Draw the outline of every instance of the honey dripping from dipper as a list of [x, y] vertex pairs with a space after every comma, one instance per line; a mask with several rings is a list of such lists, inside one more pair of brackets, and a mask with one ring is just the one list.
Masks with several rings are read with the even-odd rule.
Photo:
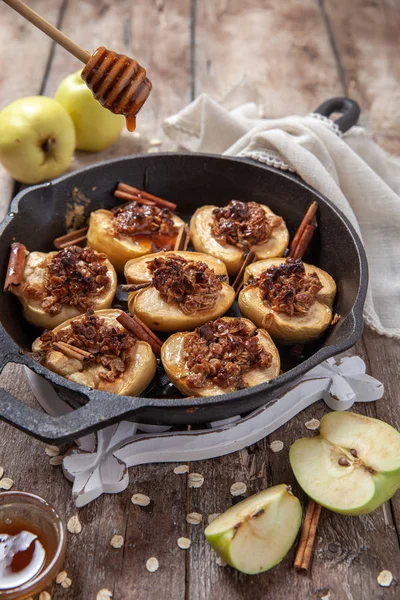
[[136, 125], [136, 115], [141, 108], [151, 92], [152, 84], [146, 76], [146, 71], [136, 60], [109, 50], [104, 47], [99, 47], [93, 54], [85, 65], [81, 75], [95, 98], [106, 108], [116, 114], [125, 115], [127, 128], [130, 132], [134, 132]]

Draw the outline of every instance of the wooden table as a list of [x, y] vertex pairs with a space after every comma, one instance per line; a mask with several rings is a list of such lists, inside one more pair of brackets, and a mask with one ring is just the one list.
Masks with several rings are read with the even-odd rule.
[[[139, 131], [144, 135], [162, 137], [161, 121], [204, 91], [220, 98], [246, 74], [258, 84], [267, 116], [275, 117], [293, 113], [306, 113], [331, 96], [349, 94], [362, 105], [361, 123], [367, 125], [375, 138], [388, 152], [400, 153], [398, 34], [400, 27], [400, 9], [397, 0], [191, 0], [111, 1], [103, 0], [30, 0], [29, 4], [90, 51], [101, 44], [136, 57], [146, 67], [153, 82], [153, 93], [139, 119]], [[91, 600], [102, 587], [112, 591], [115, 599], [237, 600], [329, 598], [333, 600], [395, 599], [400, 597], [400, 553], [399, 549], [400, 493], [383, 509], [361, 518], [345, 518], [323, 510], [320, 522], [312, 570], [308, 576], [299, 574], [292, 569], [295, 547], [276, 569], [253, 578], [217, 565], [216, 557], [205, 541], [202, 525], [188, 527], [184, 516], [193, 510], [205, 515], [223, 511], [233, 503], [229, 489], [234, 481], [247, 481], [249, 494], [282, 481], [292, 485], [305, 506], [305, 499], [294, 480], [288, 461], [288, 448], [293, 441], [306, 433], [304, 423], [312, 417], [320, 418], [328, 409], [321, 403], [305, 411], [268, 438], [248, 449], [247, 462], [243, 453], [189, 465], [191, 470], [205, 474], [202, 488], [187, 490], [186, 475], [174, 475], [172, 463], [131, 468], [131, 485], [122, 495], [104, 496], [78, 512], [84, 530], [78, 535], [69, 535], [65, 567], [73, 583], [68, 591], [54, 584], [50, 592], [55, 599]], [[81, 65], [7, 7], [0, 4], [0, 108], [16, 98], [36, 94], [53, 95], [60, 80]], [[39, 493], [55, 505], [66, 519], [77, 512], [71, 501], [71, 489], [60, 468], [51, 466], [41, 443], [2, 423], [0, 427], [0, 464], [14, 481], [14, 489]], [[367, 330], [354, 350], [367, 362], [368, 372], [386, 384], [385, 398], [372, 405], [359, 405], [355, 410], [382, 419], [400, 429], [399, 376], [400, 344]], [[124, 136], [112, 149], [100, 154], [78, 154], [73, 167], [137, 151], [141, 141]], [[2, 375], [0, 384], [28, 403], [34, 402], [22, 370], [10, 364]], [[1, 170], [0, 187], [4, 212], [14, 190], [14, 182]], [[395, 579], [390, 588], [380, 588], [375, 579], [382, 568], [391, 570]], [[148, 508], [131, 505], [130, 496], [137, 491], [149, 495], [152, 501]], [[144, 562], [151, 556], [157, 556], [161, 568], [154, 574], [147, 572]], [[193, 541], [189, 552], [178, 548], [176, 540], [186, 534]], [[124, 535], [124, 548], [114, 550], [109, 543], [115, 533]], [[268, 447], [272, 440], [283, 440], [285, 449], [274, 455]], [[160, 148], [172, 149], [168, 141]]]

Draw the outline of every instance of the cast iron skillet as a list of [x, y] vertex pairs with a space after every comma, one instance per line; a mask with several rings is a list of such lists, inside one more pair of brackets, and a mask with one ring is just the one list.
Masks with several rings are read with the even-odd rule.
[[[91, 202], [84, 208], [87, 214], [101, 207], [110, 208], [116, 204], [112, 194], [117, 182], [124, 181], [177, 203], [179, 215], [188, 219], [199, 206], [206, 204], [224, 205], [233, 198], [263, 202], [284, 218], [292, 236], [313, 199], [319, 203], [319, 229], [304, 259], [331, 273], [337, 283], [338, 289], [335, 311], [341, 315], [341, 319], [318, 344], [308, 348], [305, 358], [296, 358], [285, 349], [284, 373], [273, 381], [233, 393], [210, 398], [184, 399], [172, 390], [160, 368], [155, 384], [141, 397], [121, 397], [90, 389], [70, 381], [46, 369], [29, 355], [32, 341], [40, 333], [25, 322], [19, 301], [12, 294], [0, 293], [0, 372], [8, 362], [23, 364], [52, 383], [61, 397], [77, 410], [60, 417], [52, 417], [28, 407], [4, 390], [0, 390], [0, 418], [42, 440], [61, 443], [127, 418], [143, 422], [182, 425], [206, 423], [245, 413], [282, 396], [302, 375], [322, 361], [349, 348], [360, 338], [363, 326], [362, 313], [368, 278], [366, 257], [360, 240], [349, 222], [332, 203], [294, 175], [247, 160], [202, 154], [179, 154], [175, 153], [129, 157], [110, 161], [77, 171], [45, 184], [29, 188], [19, 193], [13, 201], [10, 212], [0, 227], [0, 275], [4, 282], [11, 242], [23, 242], [29, 250], [50, 251], [54, 238], [65, 233], [65, 213], [73, 188], [77, 187]], [[346, 98], [329, 100], [316, 110], [326, 116], [338, 111], [344, 114], [336, 123], [343, 132], [356, 123], [359, 115], [358, 105]], [[239, 314], [236, 307], [230, 314]]]

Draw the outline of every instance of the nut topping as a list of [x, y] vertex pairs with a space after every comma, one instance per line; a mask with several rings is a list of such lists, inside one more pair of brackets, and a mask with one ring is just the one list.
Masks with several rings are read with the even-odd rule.
[[156, 234], [170, 238], [177, 235], [178, 229], [175, 225], [172, 218], [173, 214], [169, 209], [156, 206], [150, 206], [133, 201], [126, 205], [121, 207], [117, 207], [112, 210], [113, 216], [113, 231], [116, 236], [133, 236], [137, 234]]

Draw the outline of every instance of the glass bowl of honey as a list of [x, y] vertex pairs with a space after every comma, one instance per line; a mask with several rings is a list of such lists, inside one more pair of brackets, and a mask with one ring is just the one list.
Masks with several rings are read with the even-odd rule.
[[0, 492], [0, 599], [5, 600], [24, 600], [38, 593], [46, 588], [62, 569], [66, 548], [66, 537], [65, 528], [59, 515], [53, 507], [43, 499], [33, 494], [22, 492]]

